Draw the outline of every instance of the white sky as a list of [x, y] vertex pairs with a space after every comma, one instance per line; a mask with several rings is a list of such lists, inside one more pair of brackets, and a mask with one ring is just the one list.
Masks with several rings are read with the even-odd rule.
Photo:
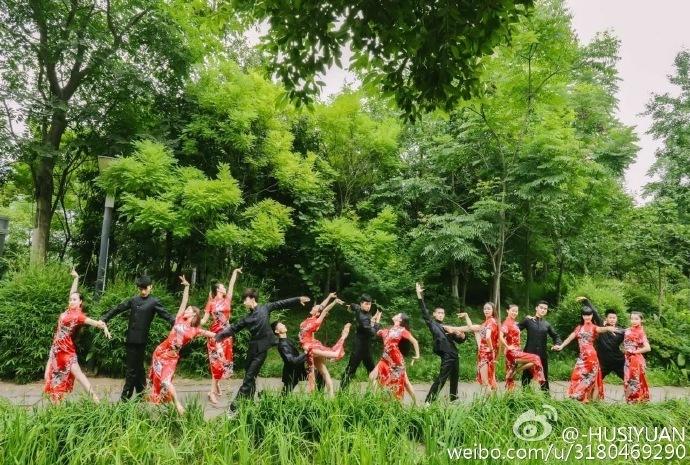
[[597, 31], [609, 30], [621, 40], [619, 70], [621, 79], [619, 93], [619, 117], [626, 124], [635, 126], [639, 139], [640, 150], [636, 161], [626, 173], [626, 185], [629, 192], [639, 198], [642, 188], [648, 181], [647, 172], [654, 160], [654, 153], [659, 143], [646, 133], [651, 123], [650, 117], [640, 115], [653, 93], [675, 93], [666, 76], [673, 73], [673, 60], [679, 51], [690, 46], [690, 31], [688, 21], [690, 17], [690, 0], [656, 0], [652, 2], [644, 0], [566, 0], [573, 15], [573, 25], [581, 41], [587, 43]]
[[[588, 43], [597, 32], [608, 30], [621, 40], [619, 69], [619, 116], [624, 124], [635, 126], [639, 139], [640, 150], [636, 160], [626, 173], [626, 189], [640, 201], [643, 186], [649, 181], [647, 173], [654, 160], [656, 147], [660, 144], [646, 133], [650, 125], [650, 118], [641, 115], [652, 93], [674, 92], [667, 76], [673, 72], [673, 60], [680, 50], [690, 46], [690, 0], [656, 0], [651, 3], [646, 0], [565, 0], [573, 16], [573, 25], [582, 43]], [[327, 84], [322, 91], [322, 99], [339, 92], [345, 83], [357, 83], [355, 75], [333, 66], [322, 79]], [[256, 43], [261, 32], [255, 30], [248, 34], [250, 41]], [[343, 65], [349, 61], [349, 56], [344, 54]]]

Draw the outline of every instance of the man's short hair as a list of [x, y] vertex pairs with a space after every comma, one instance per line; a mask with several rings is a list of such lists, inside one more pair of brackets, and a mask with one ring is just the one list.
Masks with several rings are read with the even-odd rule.
[[607, 316], [611, 314], [616, 315], [617, 317], [617, 312], [616, 310], [611, 308], [606, 310], [605, 315]]
[[258, 301], [258, 291], [254, 288], [246, 288], [243, 293], [242, 295], [242, 299], [251, 298]]
[[136, 284], [139, 289], [144, 289], [151, 285], [152, 281], [150, 277], [146, 275], [143, 275], [136, 279]]
[[359, 301], [360, 301], [360, 303], [366, 302], [371, 303], [372, 301], [372, 299], [370, 295], [366, 294], [362, 294]]
[[537, 304], [537, 306], [542, 304], [548, 306], [549, 306], [549, 303], [545, 300], [540, 300]]

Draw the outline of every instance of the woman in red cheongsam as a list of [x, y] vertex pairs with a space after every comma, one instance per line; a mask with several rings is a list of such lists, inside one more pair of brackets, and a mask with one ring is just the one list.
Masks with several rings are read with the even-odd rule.
[[159, 403], [173, 401], [179, 414], [184, 414], [184, 409], [178, 397], [172, 381], [179, 358], [179, 353], [182, 348], [198, 335], [209, 338], [216, 337], [214, 332], [204, 330], [199, 327], [201, 319], [201, 310], [193, 306], [187, 306], [189, 294], [189, 284], [183, 275], [179, 277], [184, 287], [183, 298], [176, 316], [175, 323], [168, 336], [154, 351], [149, 374], [151, 389], [148, 399], [153, 403]]
[[474, 332], [478, 348], [477, 357], [477, 371], [476, 380], [482, 386], [493, 390], [497, 390], [496, 374], [495, 374], [499, 345], [499, 326], [496, 320], [496, 312], [495, 305], [491, 302], [486, 302], [483, 307], [483, 313], [486, 320], [480, 325], [473, 324], [468, 314], [463, 312], [458, 314], [458, 318], [465, 318], [467, 326], [452, 329], [457, 330], [461, 329], [466, 331], [468, 330]]
[[316, 386], [316, 369], [322, 375], [327, 395], [332, 397], [334, 393], [333, 382], [325, 363], [328, 360], [340, 360], [344, 355], [344, 343], [349, 333], [351, 323], [346, 324], [343, 329], [340, 338], [333, 347], [328, 347], [324, 345], [314, 337], [314, 333], [318, 330], [331, 309], [337, 304], [343, 304], [342, 300], [336, 298], [336, 294], [331, 292], [321, 304], [314, 305], [310, 312], [310, 316], [300, 324], [299, 341], [306, 355], [307, 375], [307, 392], [312, 392]]
[[[398, 313], [392, 319], [394, 324], [391, 328], [378, 330], [377, 335], [383, 339], [384, 348], [383, 356], [369, 376], [371, 382], [378, 381], [381, 386], [389, 390], [397, 399], [402, 400], [406, 389], [414, 405], [416, 402], [416, 397], [412, 386], [407, 376], [405, 367], [404, 358], [399, 346], [403, 339], [408, 341], [413, 345], [415, 352], [411, 364], [419, 358], [419, 344], [409, 331], [409, 317], [403, 313]], [[381, 314], [375, 321], [372, 317], [372, 323], [379, 323]]]
[[44, 373], [44, 391], [53, 403], [57, 403], [73, 390], [74, 380], [75, 378], [91, 396], [95, 402], [99, 400], [90, 383], [81, 370], [77, 358], [76, 349], [73, 339], [75, 332], [81, 325], [86, 324], [103, 330], [107, 338], [111, 337], [107, 327], [104, 322], [87, 318], [82, 311], [83, 300], [81, 294], [77, 292], [79, 276], [73, 268], [70, 275], [74, 277], [70, 292], [67, 310], [59, 316], [58, 323]]
[[519, 310], [517, 305], [513, 304], [507, 308], [507, 317], [504, 321], [498, 338], [505, 348], [506, 378], [506, 390], [513, 390], [515, 385], [514, 380], [516, 374], [525, 370], [530, 370], [533, 380], [536, 380], [541, 386], [545, 381], [542, 364], [539, 356], [522, 351], [520, 347], [520, 330], [516, 322], [516, 320]]
[[612, 332], [618, 329], [613, 326], [597, 326], [592, 321], [593, 315], [592, 308], [584, 307], [581, 312], [581, 322], [562, 344], [553, 346], [553, 350], [560, 351], [576, 338], [578, 339], [579, 353], [575, 366], [572, 373], [568, 393], [569, 397], [585, 403], [593, 399], [604, 399], [604, 386], [600, 366], [594, 344], [597, 334], [608, 331]]
[[[212, 380], [211, 389], [207, 396], [211, 404], [218, 405], [218, 399], [221, 395], [220, 380], [229, 379], [233, 373], [233, 338], [229, 337], [217, 343], [214, 338], [207, 339], [207, 349]], [[210, 316], [212, 320], [210, 331], [217, 333], [230, 321], [232, 308], [231, 307], [234, 287], [238, 274], [242, 272], [240, 267], [232, 271], [227, 290], [222, 283], [214, 284], [205, 308], [205, 313], [200, 325], [205, 326]]]
[[630, 320], [631, 322], [631, 327], [625, 330], [625, 334], [623, 343], [625, 359], [624, 372], [624, 390], [627, 403], [641, 402], [647, 402], [650, 398], [649, 388], [646, 378], [646, 365], [644, 356], [642, 354], [649, 352], [651, 349], [642, 325], [642, 315], [638, 312], [631, 312]]

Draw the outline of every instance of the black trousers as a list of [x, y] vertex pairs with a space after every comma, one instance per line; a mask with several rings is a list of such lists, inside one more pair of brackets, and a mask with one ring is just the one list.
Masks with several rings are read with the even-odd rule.
[[[306, 370], [304, 370], [303, 373], [296, 373], [292, 376], [283, 379], [283, 383], [282, 394], [286, 395], [293, 391], [300, 381], [306, 380]], [[325, 384], [323, 378], [320, 373], [316, 372], [316, 386], [318, 390], [322, 390]]]
[[618, 361], [606, 361], [600, 359], [600, 363], [602, 374], [602, 378], [606, 377], [609, 373], [614, 372], [622, 381], [624, 378], [624, 360]]
[[140, 344], [126, 343], [126, 359], [125, 382], [121, 395], [121, 400], [129, 400], [135, 392], [138, 394], [144, 391], [146, 377], [144, 369], [145, 344]]
[[235, 410], [235, 401], [242, 399], [253, 399], [256, 389], [256, 379], [262, 366], [266, 360], [268, 349], [258, 352], [249, 351], [244, 378], [242, 384], [238, 390], [234, 400], [229, 406], [229, 410]]
[[[536, 353], [540, 358], [543, 367], [543, 371], [545, 382], [541, 386], [542, 391], [549, 392], [548, 364], [548, 359], [545, 354]], [[528, 386], [532, 379], [531, 370], [524, 370], [522, 374], [522, 383], [523, 387]], [[525, 352], [529, 352], [526, 349]]]
[[449, 390], [450, 388], [450, 400], [452, 401], [457, 399], [458, 384], [459, 378], [459, 359], [457, 354], [449, 353], [444, 353], [440, 355], [441, 359], [440, 372], [436, 379], [432, 385], [426, 398], [426, 402], [433, 402], [437, 397], [447, 380], [450, 380]]
[[361, 363], [363, 362], [369, 374], [375, 367], [375, 364], [372, 356], [370, 346], [361, 344], [356, 346], [354, 351], [350, 358], [340, 384], [340, 390], [345, 389], [356, 372]]

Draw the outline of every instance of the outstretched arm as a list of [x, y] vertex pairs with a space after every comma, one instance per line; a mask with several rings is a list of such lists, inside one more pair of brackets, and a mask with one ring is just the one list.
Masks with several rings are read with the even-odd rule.
[[115, 307], [106, 312], [105, 314], [100, 317], [100, 320], [106, 322], [106, 323], [113, 317], [131, 308], [131, 299], [127, 299]]
[[329, 303], [332, 298], [333, 300], [336, 296], [336, 292], [330, 292], [326, 297], [321, 303], [320, 305], [325, 308]]
[[233, 295], [234, 289], [238, 274], [242, 274], [242, 269], [241, 267], [233, 270], [232, 274], [230, 278], [227, 291], [226, 298], [229, 302], [232, 302]]
[[184, 275], [179, 277], [179, 278], [184, 288], [182, 299], [176, 315], [176, 319], [181, 317], [187, 307], [189, 296], [189, 284], [186, 279]]
[[561, 343], [556, 343], [552, 348], [552, 350], [560, 351], [564, 348], [571, 342], [575, 339], [576, 335], [576, 331], [573, 331], [566, 339], [566, 340]]
[[304, 305], [311, 300], [307, 297], [303, 296], [302, 297], [298, 297], [287, 299], [266, 303], [265, 305], [269, 313], [274, 310], [280, 308], [285, 308], [293, 306], [299, 303], [302, 305]]
[[415, 354], [412, 359], [411, 364], [412, 366], [414, 363], [414, 361], [419, 359], [420, 357], [420, 350], [418, 341], [411, 334], [409, 338], [409, 339], [415, 351]]
[[201, 320], [200, 325], [203, 326], [205, 325], [210, 317], [211, 308], [212, 302], [212, 295], [210, 290], [209, 293], [206, 305], [205, 304], [204, 315]]
[[73, 277], [73, 281], [70, 289], [70, 293], [68, 297], [72, 295], [74, 293], [78, 292], [78, 288], [79, 276], [75, 269], [73, 268], [69, 274]]
[[336, 298], [334, 301], [329, 304], [324, 308], [323, 309], [317, 321], [321, 324], [332, 308], [337, 304], [341, 304], [345, 303], [341, 300]]
[[107, 339], [111, 339], [111, 335], [109, 331], [105, 322], [100, 320], [94, 320], [90, 318], [87, 317], [84, 321], [85, 324], [95, 327], [104, 331], [104, 333]]
[[423, 294], [424, 290], [421, 283], [417, 282], [415, 286], [416, 290], [416, 293], [421, 312], [424, 320], [428, 323], [431, 321], [431, 317], [427, 307], [425, 303]]

